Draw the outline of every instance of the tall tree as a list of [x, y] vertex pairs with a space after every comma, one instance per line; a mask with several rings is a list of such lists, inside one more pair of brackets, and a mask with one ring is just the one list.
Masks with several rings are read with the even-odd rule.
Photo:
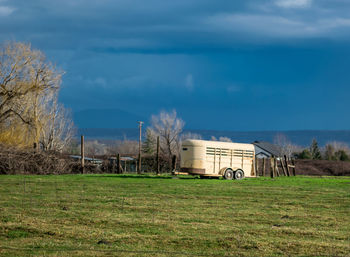
[[[51, 125], [55, 123], [57, 128], [58, 123], [52, 122], [62, 115], [63, 107], [58, 107], [57, 103], [58, 93], [61, 83], [61, 79], [63, 72], [47, 61], [43, 53], [37, 50], [32, 49], [30, 45], [22, 43], [13, 42], [7, 43], [0, 48], [0, 142], [10, 143], [19, 146], [28, 146], [41, 143], [47, 141], [47, 135], [51, 133], [51, 138], [49, 144], [44, 145], [50, 145], [49, 149], [54, 148], [53, 139], [53, 135], [58, 140], [65, 140], [66, 133], [60, 133], [60, 139], [57, 133], [52, 133], [53, 126]], [[66, 115], [66, 118], [59, 122], [67, 122], [71, 123]], [[72, 126], [65, 126], [67, 128]]]
[[324, 158], [327, 160], [335, 160], [335, 150], [333, 145], [331, 144], [327, 144], [325, 147], [324, 154]]
[[313, 139], [311, 144], [310, 147], [310, 152], [313, 160], [314, 159], [322, 159], [321, 153], [316, 139]]
[[156, 144], [157, 136], [155, 135], [153, 130], [149, 128], [146, 129], [146, 134], [144, 142], [143, 141], [142, 151], [147, 154], [154, 154], [156, 151]]
[[152, 115], [151, 120], [151, 127], [148, 128], [155, 137], [158, 136], [160, 137], [160, 148], [163, 155], [168, 161], [171, 165], [172, 155], [179, 155], [180, 141], [180, 135], [183, 129], [184, 125], [184, 121], [180, 118], [178, 118], [175, 109], [171, 112], [162, 111], [157, 115]]

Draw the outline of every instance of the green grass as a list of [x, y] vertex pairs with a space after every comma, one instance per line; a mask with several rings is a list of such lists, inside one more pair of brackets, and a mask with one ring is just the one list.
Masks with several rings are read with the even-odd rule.
[[227, 181], [215, 179], [202, 180], [189, 177], [174, 179], [165, 176], [87, 175], [64, 175], [60, 176], [0, 176], [0, 256], [107, 256], [281, 256], [350, 256], [350, 177], [330, 177], [318, 178], [304, 177], [256, 178], [239, 181]]

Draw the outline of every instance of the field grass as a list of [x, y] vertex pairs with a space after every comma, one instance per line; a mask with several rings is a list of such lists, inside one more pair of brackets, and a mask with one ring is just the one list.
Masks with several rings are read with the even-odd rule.
[[202, 180], [190, 177], [177, 179], [165, 176], [105, 175], [64, 175], [60, 176], [0, 176], [0, 256], [7, 256], [187, 256], [350, 256], [350, 177], [313, 178], [309, 177], [257, 178], [234, 181], [211, 179]]

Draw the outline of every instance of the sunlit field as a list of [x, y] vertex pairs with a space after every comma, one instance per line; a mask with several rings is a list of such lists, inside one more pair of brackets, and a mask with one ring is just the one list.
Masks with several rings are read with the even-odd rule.
[[173, 179], [169, 176], [103, 175], [64, 175], [60, 176], [0, 176], [0, 256], [52, 255], [57, 256], [242, 256], [281, 256], [290, 255], [313, 256], [348, 256], [350, 252], [350, 177], [300, 177], [254, 178], [237, 181], [228, 181], [216, 179], [200, 179], [192, 177], [184, 177]]

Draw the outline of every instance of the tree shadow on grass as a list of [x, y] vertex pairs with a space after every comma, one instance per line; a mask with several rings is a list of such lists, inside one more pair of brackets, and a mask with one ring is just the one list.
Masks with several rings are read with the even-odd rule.
[[90, 174], [86, 176], [89, 177], [94, 178], [98, 177], [105, 178], [125, 178], [144, 179], [196, 179], [200, 178], [197, 176], [193, 176], [187, 175], [189, 176], [184, 175], [178, 176], [166, 175], [162, 175], [156, 176], [158, 175], [140, 174]]

